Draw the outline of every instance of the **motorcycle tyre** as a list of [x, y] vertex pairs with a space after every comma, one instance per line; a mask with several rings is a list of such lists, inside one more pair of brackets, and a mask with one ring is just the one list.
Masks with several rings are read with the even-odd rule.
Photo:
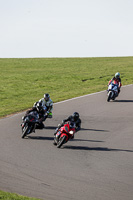
[[64, 134], [64, 136], [59, 138], [59, 142], [57, 144], [57, 148], [60, 148], [66, 141], [67, 138]]
[[111, 99], [112, 92], [109, 92], [109, 94], [107, 99], [108, 103]]
[[57, 141], [54, 137], [54, 141], [53, 144], [56, 145], [57, 145]]
[[30, 131], [29, 130], [30, 128], [27, 124], [27, 126], [24, 132], [23, 133], [23, 128], [22, 131], [22, 138], [24, 139], [26, 135], [30, 134], [26, 132]]

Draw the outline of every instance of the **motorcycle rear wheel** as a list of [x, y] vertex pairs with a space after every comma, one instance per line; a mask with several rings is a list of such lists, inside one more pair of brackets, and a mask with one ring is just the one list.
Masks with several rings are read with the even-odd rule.
[[57, 144], [57, 148], [59, 148], [66, 142], [66, 138], [67, 138], [64, 134], [64, 136], [59, 138], [59, 140]]

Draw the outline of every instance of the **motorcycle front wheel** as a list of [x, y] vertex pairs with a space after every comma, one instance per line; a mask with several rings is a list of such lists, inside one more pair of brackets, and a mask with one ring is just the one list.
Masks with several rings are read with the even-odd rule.
[[110, 91], [109, 90], [107, 101], [109, 102], [111, 99], [112, 92]]
[[30, 125], [29, 127], [28, 124], [24, 124], [26, 125], [22, 128], [22, 138], [26, 138], [24, 137], [29, 134], [31, 129]]
[[54, 139], [53, 144], [56, 145], [57, 145], [57, 141], [55, 136]]
[[67, 138], [64, 134], [64, 136], [59, 138], [59, 140], [57, 144], [57, 148], [60, 148], [66, 141]]

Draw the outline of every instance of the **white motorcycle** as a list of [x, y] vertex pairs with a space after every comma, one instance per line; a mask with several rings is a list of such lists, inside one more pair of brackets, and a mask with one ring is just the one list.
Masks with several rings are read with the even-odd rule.
[[107, 98], [108, 103], [110, 100], [115, 100], [115, 99], [118, 95], [118, 85], [111, 82], [111, 84], [109, 84], [107, 92], [108, 97]]

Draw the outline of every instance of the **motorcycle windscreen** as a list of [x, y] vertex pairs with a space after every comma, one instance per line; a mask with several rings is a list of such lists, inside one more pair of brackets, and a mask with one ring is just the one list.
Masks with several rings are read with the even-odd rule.
[[69, 131], [67, 126], [65, 126], [65, 130], [68, 134]]

